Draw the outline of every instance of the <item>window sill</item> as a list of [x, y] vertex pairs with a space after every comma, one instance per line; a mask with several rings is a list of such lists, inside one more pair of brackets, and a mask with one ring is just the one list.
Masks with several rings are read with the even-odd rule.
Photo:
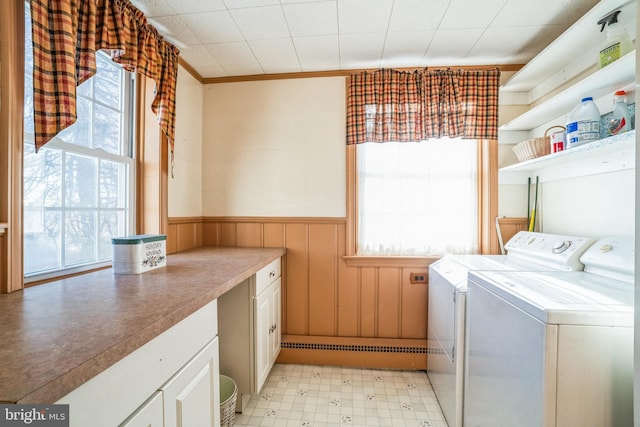
[[438, 256], [376, 256], [354, 255], [343, 256], [343, 258], [349, 267], [416, 267], [427, 268], [432, 263], [442, 258]]
[[39, 274], [24, 277], [24, 287], [29, 287], [65, 279], [101, 270], [111, 268], [112, 264], [110, 260], [109, 262], [104, 262], [91, 264], [80, 267], [61, 270], [49, 273]]

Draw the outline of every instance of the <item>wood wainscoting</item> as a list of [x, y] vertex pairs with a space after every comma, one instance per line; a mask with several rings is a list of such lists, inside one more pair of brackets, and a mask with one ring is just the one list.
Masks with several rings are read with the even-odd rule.
[[[283, 348], [278, 361], [290, 363], [319, 363], [340, 365], [416, 369], [426, 369], [427, 353], [427, 307], [428, 283], [410, 283], [410, 273], [428, 274], [428, 260], [417, 266], [415, 260], [408, 265], [396, 264], [353, 266], [346, 263], [346, 218], [274, 218], [252, 217], [195, 217], [191, 218], [170, 218], [167, 239], [167, 252], [172, 253], [200, 246], [253, 247], [285, 247], [287, 251], [283, 265], [282, 302]], [[360, 346], [349, 347], [349, 342]]]

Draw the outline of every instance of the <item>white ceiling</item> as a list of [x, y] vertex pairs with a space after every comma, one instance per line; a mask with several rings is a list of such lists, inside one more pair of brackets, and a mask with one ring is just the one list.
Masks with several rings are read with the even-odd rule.
[[[533, 57], [593, 6], [598, 0], [132, 0], [133, 4], [145, 13], [151, 24], [180, 49], [182, 58], [204, 78], [282, 73], [390, 67], [396, 68], [438, 66], [523, 64]], [[594, 21], [594, 31], [600, 30]]]

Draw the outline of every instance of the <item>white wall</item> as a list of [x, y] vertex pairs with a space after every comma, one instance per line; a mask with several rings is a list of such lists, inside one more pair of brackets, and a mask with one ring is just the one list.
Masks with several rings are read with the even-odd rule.
[[176, 120], [174, 154], [174, 168], [173, 179], [170, 174], [168, 185], [168, 217], [185, 217], [202, 216], [202, 153], [203, 117], [202, 113], [203, 99], [203, 85], [183, 68], [179, 66], [178, 73], [176, 100]]
[[543, 183], [539, 197], [539, 205], [542, 230], [551, 233], [577, 235], [597, 238], [612, 235], [630, 236], [634, 235], [635, 222], [635, 170], [626, 170], [621, 172], [606, 173], [590, 176]]
[[203, 193], [203, 216], [288, 216], [311, 217], [344, 217], [346, 213], [345, 87], [345, 77], [313, 78], [210, 84], [204, 87], [202, 171]]

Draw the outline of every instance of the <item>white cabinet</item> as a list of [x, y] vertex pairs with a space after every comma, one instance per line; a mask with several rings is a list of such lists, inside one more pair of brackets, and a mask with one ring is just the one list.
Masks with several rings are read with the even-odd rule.
[[212, 427], [220, 425], [219, 400], [220, 402], [218, 359], [218, 338], [215, 338], [161, 388], [163, 396], [164, 408], [164, 427]]
[[118, 427], [164, 427], [162, 392], [157, 391], [126, 420]]
[[281, 345], [281, 302], [281, 281], [279, 276], [262, 292], [256, 296], [255, 302], [256, 324], [255, 332], [256, 336], [256, 390], [259, 391], [262, 387], [280, 351]]
[[259, 393], [280, 351], [282, 331], [281, 324], [281, 259], [278, 258], [257, 272], [254, 276], [219, 297], [220, 372], [234, 379], [238, 387], [237, 410], [241, 412], [246, 407], [251, 395]]
[[[189, 427], [211, 427], [219, 425], [219, 381], [218, 377], [217, 300], [214, 300], [142, 346], [56, 402], [70, 405], [70, 427], [109, 427], [118, 426], [135, 427], [139, 426], [166, 427], [178, 426]], [[158, 412], [163, 420], [158, 419]]]
[[219, 405], [220, 397], [218, 360], [218, 338], [215, 338], [207, 345], [184, 366], [129, 417], [119, 427], [214, 427], [220, 425], [220, 414]]

